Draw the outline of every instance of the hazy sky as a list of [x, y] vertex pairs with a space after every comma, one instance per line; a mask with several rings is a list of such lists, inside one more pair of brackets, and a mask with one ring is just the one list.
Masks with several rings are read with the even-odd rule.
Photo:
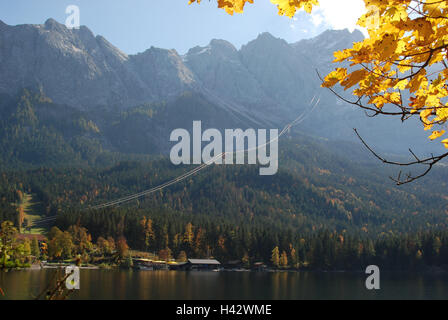
[[267, 0], [255, 0], [253, 5], [247, 3], [244, 14], [231, 16], [217, 8], [216, 0], [209, 1], [203, 0], [200, 5], [195, 4], [189, 5], [187, 0], [37, 0], [0, 1], [0, 19], [10, 25], [29, 23], [38, 24], [51, 17], [62, 23], [66, 20], [65, 8], [69, 5], [76, 5], [80, 7], [81, 24], [87, 26], [95, 33], [103, 36], [126, 53], [135, 53], [143, 51], [152, 46], [177, 50], [184, 54], [188, 49], [197, 45], [206, 45], [214, 38], [228, 40], [238, 47], [257, 37], [261, 33], [266, 31], [289, 42], [294, 42], [304, 38], [312, 37], [327, 29], [354, 28], [357, 19], [364, 9], [363, 0], [320, 0], [321, 8], [311, 16], [301, 12], [292, 19], [278, 16], [276, 7]]

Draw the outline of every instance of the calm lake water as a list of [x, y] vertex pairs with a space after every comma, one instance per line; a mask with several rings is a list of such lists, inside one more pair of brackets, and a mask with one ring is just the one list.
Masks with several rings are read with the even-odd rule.
[[[385, 273], [381, 274], [381, 289], [377, 291], [368, 291], [364, 284], [367, 275], [360, 273], [315, 273], [311, 272], [289, 273], [213, 272], [140, 271], [102, 270], [81, 270], [81, 289], [72, 295], [71, 299], [202, 299], [210, 300], [243, 299], [448, 299], [448, 274], [432, 275]], [[0, 272], [0, 287], [4, 290], [5, 296], [0, 295], [0, 299], [31, 299], [44, 289], [54, 271], [50, 269], [6, 272]]]

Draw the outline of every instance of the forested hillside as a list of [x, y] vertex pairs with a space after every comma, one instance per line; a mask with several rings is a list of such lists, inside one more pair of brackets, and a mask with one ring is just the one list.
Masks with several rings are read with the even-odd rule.
[[[92, 241], [99, 239], [125, 239], [131, 248], [176, 257], [183, 251], [190, 257], [214, 256], [224, 261], [243, 259], [248, 263], [258, 261], [271, 262], [272, 249], [279, 247], [279, 256], [284, 252], [293, 267], [296, 257], [303, 267], [317, 269], [358, 269], [366, 263], [381, 262], [385, 267], [406, 269], [445, 264], [447, 244], [445, 231], [448, 222], [446, 214], [446, 199], [426, 193], [423, 185], [415, 185], [405, 190], [384, 184], [384, 179], [373, 173], [357, 176], [351, 174], [363, 169], [343, 159], [325, 158], [325, 152], [318, 154], [317, 144], [311, 149], [316, 156], [291, 169], [283, 169], [275, 177], [258, 176], [257, 166], [214, 166], [184, 182], [147, 197], [120, 207], [90, 211], [89, 206], [147, 189], [183, 172], [186, 168], [174, 168], [167, 159], [148, 162], [128, 162], [102, 169], [39, 169], [28, 171], [2, 173], [1, 182], [2, 206], [0, 220], [17, 220], [16, 207], [9, 205], [17, 202], [17, 190], [32, 192], [45, 209], [44, 216], [57, 218], [47, 226], [56, 225], [63, 231], [74, 225], [85, 227], [92, 236]], [[301, 159], [291, 153], [279, 161], [301, 163]]]
[[[410, 185], [397, 187], [387, 176], [397, 174], [397, 168], [382, 165], [359, 143], [353, 143], [352, 129], [356, 124], [377, 149], [384, 142], [390, 152], [387, 156], [396, 157], [393, 140], [406, 149], [426, 137], [412, 127], [401, 130], [378, 118], [375, 124], [363, 114], [355, 114], [350, 106], [340, 104], [331, 93], [320, 91], [314, 67], [328, 70], [331, 52], [358, 39], [362, 35], [345, 31], [327, 32], [314, 39], [291, 44], [265, 33], [238, 50], [224, 40], [213, 40], [207, 47], [195, 47], [182, 57], [174, 51], [153, 48], [134, 56], [128, 56], [85, 28], [71, 32], [51, 19], [35, 33], [27, 33], [36, 28], [0, 26], [0, 36], [20, 37], [18, 30], [35, 37], [48, 64], [48, 57], [64, 57], [55, 64], [63, 70], [77, 69], [80, 86], [73, 89], [74, 82], [66, 80], [64, 71], [49, 77], [28, 63], [28, 50], [22, 60], [4, 52], [9, 67], [2, 71], [0, 82], [7, 90], [0, 95], [0, 221], [9, 220], [29, 231], [33, 226], [18, 208], [23, 194], [30, 195], [39, 211], [32, 214], [42, 218], [40, 227], [58, 226], [62, 231], [87, 228], [94, 242], [100, 239], [125, 239], [133, 249], [177, 255], [184, 251], [190, 257], [214, 256], [224, 260], [240, 259], [253, 262], [259, 260], [276, 264], [299, 265], [328, 269], [352, 269], [364, 263], [387, 262], [393, 267], [447, 264], [448, 199], [445, 194], [447, 177], [446, 163], [439, 163], [428, 176]], [[184, 181], [119, 207], [91, 210], [93, 206], [152, 188], [191, 170], [191, 166], [175, 167], [167, 157], [171, 146], [170, 133], [177, 128], [191, 129], [193, 121], [201, 119], [203, 128], [281, 128], [301, 114], [306, 120], [280, 139], [279, 173], [273, 176], [260, 176], [257, 166], [211, 166]], [[26, 89], [17, 78], [17, 65], [22, 65], [40, 81], [37, 86], [32, 79]], [[50, 242], [58, 235], [69, 236], [63, 232], [52, 232]], [[85, 82], [84, 70], [90, 70], [92, 78]], [[315, 102], [316, 109], [311, 113], [310, 99]], [[6, 84], [13, 82], [16, 93]]]

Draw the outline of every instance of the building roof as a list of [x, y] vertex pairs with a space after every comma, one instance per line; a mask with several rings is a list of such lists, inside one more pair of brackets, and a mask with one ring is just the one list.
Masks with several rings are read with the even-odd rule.
[[188, 261], [192, 264], [199, 264], [216, 265], [220, 265], [221, 263], [215, 259], [188, 259]]

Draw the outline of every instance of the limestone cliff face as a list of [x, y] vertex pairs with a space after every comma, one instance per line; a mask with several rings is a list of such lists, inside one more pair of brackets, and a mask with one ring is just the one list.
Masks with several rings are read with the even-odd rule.
[[241, 59], [240, 52], [230, 43], [223, 40], [212, 40], [208, 46], [204, 47], [196, 47], [192, 49], [184, 56], [184, 60], [187, 66], [193, 71], [204, 87], [227, 99], [246, 105], [264, 103], [268, 101], [273, 102], [266, 93], [258, 80], [247, 68]]
[[84, 110], [100, 105], [117, 107], [123, 109], [141, 103], [174, 98], [186, 91], [199, 91], [210, 98], [233, 104], [244, 112], [258, 111], [280, 107], [290, 108], [311, 97], [315, 88], [314, 66], [331, 59], [331, 52], [353, 42], [359, 35], [346, 31], [336, 32], [330, 31], [314, 39], [291, 44], [265, 33], [238, 50], [229, 42], [222, 40], [212, 40], [208, 46], [194, 48], [182, 57], [174, 50], [166, 50], [153, 47], [138, 55], [127, 55], [100, 36], [96, 36], [85, 26], [77, 30], [71, 30], [50, 18], [42, 25], [27, 25], [9, 26], [0, 21], [0, 93], [14, 95], [25, 86], [42, 90], [56, 102], [70, 105]]
[[125, 107], [145, 101], [155, 100], [170, 95], [178, 94], [193, 82], [193, 77], [183, 65], [180, 57], [175, 52], [159, 49], [151, 49], [141, 55], [129, 56], [118, 49], [101, 36], [95, 36], [87, 27], [82, 27], [78, 30], [71, 30], [50, 18], [44, 25], [28, 25], [10, 26], [0, 23], [0, 92], [14, 95], [23, 87], [42, 88], [55, 102], [67, 104], [82, 108], [87, 108], [99, 105], [110, 105]]

